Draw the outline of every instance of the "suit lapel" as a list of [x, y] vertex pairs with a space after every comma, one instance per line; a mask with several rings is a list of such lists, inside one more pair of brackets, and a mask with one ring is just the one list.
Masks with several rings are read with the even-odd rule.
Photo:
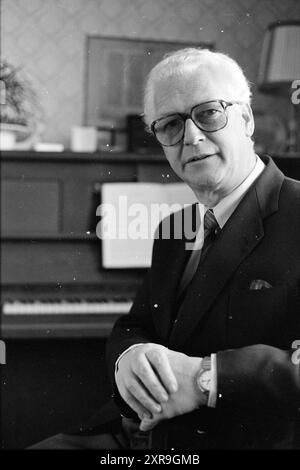
[[256, 246], [264, 236], [263, 219], [278, 209], [278, 200], [280, 188], [283, 180], [283, 175], [276, 167], [273, 162], [268, 160], [267, 167], [251, 188], [223, 228], [207, 256], [201, 264], [189, 288], [189, 292], [185, 299], [181, 314], [175, 322], [170, 335], [168, 347], [177, 349], [183, 347], [190, 337], [195, 328], [212, 305], [242, 261]]
[[[185, 242], [193, 242], [193, 239], [189, 239], [185, 238], [184, 226], [182, 229], [183, 235], [179, 238], [166, 239], [159, 242], [160, 252], [162, 256], [153, 256], [153, 261], [152, 268], [156, 275], [152, 279], [152, 290], [153, 294], [151, 300], [154, 322], [157, 330], [163, 341], [168, 337], [171, 324], [172, 312], [177, 296], [178, 285], [180, 281], [184, 268], [191, 252], [185, 249]], [[196, 204], [186, 209], [187, 215], [182, 223], [186, 223], [191, 220], [191, 214], [198, 214], [198, 209]], [[175, 221], [173, 227], [177, 224], [181, 224], [180, 213], [178, 213], [174, 216], [177, 217], [177, 222]], [[162, 257], [165, 261], [163, 266], [161, 262]], [[171, 220], [171, 225], [174, 223]]]
[[152, 288], [153, 295], [151, 301], [153, 314], [153, 318], [157, 332], [163, 341], [166, 339], [169, 331], [172, 315], [172, 311], [176, 296], [177, 289], [188, 255], [184, 248], [184, 240], [173, 240], [171, 249], [170, 249], [164, 266], [161, 266], [152, 282]]

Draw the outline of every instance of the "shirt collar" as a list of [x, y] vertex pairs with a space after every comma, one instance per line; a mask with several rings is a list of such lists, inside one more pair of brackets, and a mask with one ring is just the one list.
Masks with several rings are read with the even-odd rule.
[[[229, 194], [222, 199], [213, 209], [214, 214], [219, 225], [221, 230], [225, 224], [232, 214], [248, 190], [252, 184], [257, 178], [261, 174], [265, 167], [265, 165], [261, 159], [257, 156], [256, 160], [256, 164], [251, 172], [244, 181]], [[200, 219], [202, 221], [205, 213], [208, 208], [203, 205], [199, 203]]]

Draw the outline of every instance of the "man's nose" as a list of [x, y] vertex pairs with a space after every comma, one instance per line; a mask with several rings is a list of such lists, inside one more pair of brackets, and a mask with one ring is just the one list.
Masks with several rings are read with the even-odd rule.
[[204, 133], [195, 125], [191, 118], [190, 118], [186, 120], [185, 125], [184, 144], [187, 145], [196, 145], [199, 141], [203, 141], [206, 137]]

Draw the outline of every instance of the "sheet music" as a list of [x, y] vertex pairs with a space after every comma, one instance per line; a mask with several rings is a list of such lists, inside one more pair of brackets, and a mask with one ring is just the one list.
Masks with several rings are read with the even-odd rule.
[[102, 247], [102, 267], [107, 268], [145, 268], [150, 266], [154, 233], [160, 221], [171, 212], [181, 209], [184, 204], [191, 204], [195, 202], [196, 198], [192, 190], [184, 183], [170, 183], [166, 184], [154, 183], [104, 183], [102, 187], [101, 221], [97, 235], [101, 237]]

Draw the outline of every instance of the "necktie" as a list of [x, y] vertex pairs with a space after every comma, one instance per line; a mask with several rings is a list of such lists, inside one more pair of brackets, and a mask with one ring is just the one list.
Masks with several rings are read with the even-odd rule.
[[214, 214], [213, 209], [208, 209], [205, 214], [204, 219], [204, 243], [201, 252], [201, 256], [200, 260], [203, 261], [203, 260], [206, 255], [209, 248], [213, 242], [217, 234], [220, 229], [219, 225], [216, 219]]
[[186, 266], [180, 282], [178, 299], [179, 305], [181, 302], [185, 294], [187, 288], [194, 276], [199, 265], [204, 259], [219, 230], [219, 226], [212, 209], [208, 209], [205, 214], [204, 219], [204, 241], [202, 249], [197, 250], [193, 250]]

